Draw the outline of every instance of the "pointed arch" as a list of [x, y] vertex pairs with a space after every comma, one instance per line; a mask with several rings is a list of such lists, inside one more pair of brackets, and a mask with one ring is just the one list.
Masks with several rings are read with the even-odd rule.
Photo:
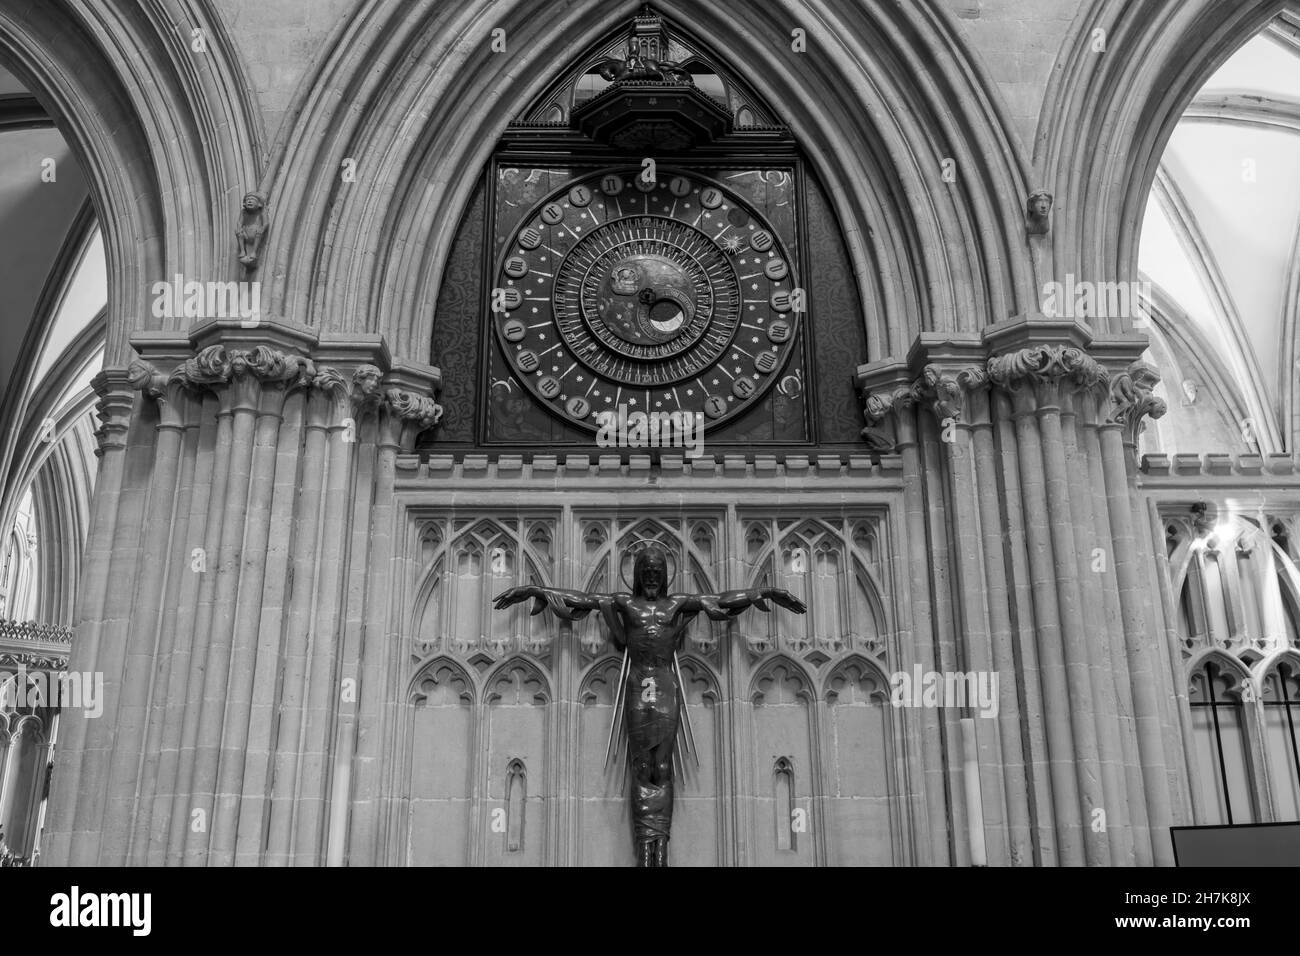
[[508, 683], [513, 683], [520, 698], [531, 695], [533, 703], [544, 706], [553, 700], [550, 681], [537, 664], [525, 656], [515, 655], [505, 660], [487, 675], [483, 683], [483, 702], [489, 705], [502, 698], [502, 692]]
[[884, 700], [888, 701], [890, 684], [888, 677], [878, 664], [860, 653], [850, 653], [840, 660], [830, 669], [822, 683], [822, 696], [829, 701], [839, 692], [834, 689], [834, 682], [848, 676], [850, 669], [857, 668], [859, 672], [858, 681], [867, 675], [878, 683]]
[[811, 705], [816, 699], [816, 683], [813, 673], [793, 657], [779, 651], [764, 661], [751, 678], [745, 698], [757, 706], [762, 704], [768, 690], [763, 687], [765, 683], [770, 687], [776, 686]]
[[1185, 666], [1185, 672], [1189, 675], [1195, 674], [1204, 668], [1207, 663], [1212, 663], [1247, 684], [1254, 684], [1254, 675], [1249, 667], [1239, 659], [1219, 648], [1210, 647], [1200, 650], [1189, 658]]
[[[235, 276], [238, 267], [232, 239], [240, 195], [256, 184], [262, 152], [261, 122], [249, 91], [253, 90], [212, 0], [156, 0], [147, 4], [109, 5], [56, 0], [35, 4], [6, 0], [0, 4], [0, 59], [34, 94], [53, 117], [86, 175], [103, 230], [109, 293], [106, 364], [124, 367], [130, 355], [128, 335], [154, 320], [149, 306], [152, 283], [176, 273]], [[207, 49], [200, 60], [190, 48], [192, 29], [202, 30]]]
[[[975, 329], [1023, 311], [1033, 302], [1033, 283], [1023, 250], [1021, 209], [993, 198], [1025, 194], [1028, 168], [1017, 152], [992, 82], [967, 48], [949, 11], [928, 5], [852, 3], [847, 0], [808, 0], [797, 17], [808, 38], [809, 55], [790, 52], [791, 13], [777, 4], [755, 8], [742, 17], [720, 0], [663, 0], [655, 10], [709, 44], [770, 103], [777, 104], [829, 190], [868, 313], [868, 351], [872, 357], [903, 353], [918, 330]], [[296, 107], [308, 119], [275, 152], [267, 190], [299, 215], [269, 235], [272, 307], [302, 315], [314, 326], [341, 315], [351, 331], [382, 332], [397, 356], [424, 361], [432, 338], [433, 308], [456, 228], [492, 150], [508, 123], [551, 83], [551, 71], [635, 12], [640, 1], [577, 0], [558, 11], [518, 0], [506, 0], [487, 8], [431, 5], [417, 11], [365, 2], [340, 33]], [[343, 187], [336, 170], [347, 156], [365, 157], [366, 174]], [[945, 157], [957, 163], [963, 188], [955, 189], [937, 173]], [[504, 29], [511, 51], [505, 56], [490, 50], [490, 30]], [[319, 294], [312, 277], [323, 272], [341, 279]], [[797, 69], [772, 69], [773, 60], [801, 56]]]
[[[1041, 107], [1033, 154], [1034, 170], [1056, 199], [1051, 238], [1055, 274], [1091, 281], [1136, 280], [1141, 217], [1165, 148], [1182, 113], [1209, 76], [1285, 6], [1285, 0], [1249, 0], [1228, 4], [1210, 0], [1187, 0], [1173, 5], [1154, 0], [1090, 0], [1078, 10], [1063, 42]], [[1095, 332], [1127, 332], [1112, 319], [1096, 319]], [[1105, 54], [1094, 48], [1100, 37]]]
[[428, 692], [424, 689], [426, 684], [437, 685], [448, 678], [460, 686], [451, 688], [465, 704], [472, 707], [477, 700], [477, 687], [469, 671], [460, 663], [448, 655], [440, 654], [420, 663], [408, 684], [404, 700], [415, 703], [418, 699], [428, 697]]

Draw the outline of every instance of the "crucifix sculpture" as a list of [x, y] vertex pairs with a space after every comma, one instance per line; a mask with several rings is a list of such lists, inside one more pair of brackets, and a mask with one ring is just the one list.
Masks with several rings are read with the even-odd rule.
[[614, 724], [623, 720], [633, 781], [632, 814], [638, 866], [666, 867], [673, 803], [673, 759], [683, 711], [683, 683], [676, 653], [683, 645], [688, 624], [702, 611], [712, 620], [728, 620], [750, 607], [768, 612], [768, 600], [797, 613], [804, 613], [806, 605], [786, 590], [772, 588], [730, 591], [719, 594], [669, 594], [668, 553], [656, 544], [647, 544], [634, 554], [631, 592], [604, 594], [527, 585], [509, 589], [495, 598], [494, 606], [499, 610], [533, 597], [532, 615], [549, 608], [556, 616], [569, 621], [580, 620], [598, 609], [616, 647], [624, 653], [615, 701]]

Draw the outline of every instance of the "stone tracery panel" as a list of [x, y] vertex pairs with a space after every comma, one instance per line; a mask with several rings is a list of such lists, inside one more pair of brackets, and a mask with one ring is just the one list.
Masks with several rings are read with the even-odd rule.
[[891, 817], [891, 793], [896, 789], [893, 780], [893, 747], [890, 730], [889, 685], [886, 675], [875, 665], [859, 655], [843, 660], [826, 679], [824, 695], [827, 706], [826, 737], [827, 812], [837, 837], [828, 844], [832, 865], [892, 865], [895, 861], [889, 836], [897, 830]]
[[[882, 705], [888, 616], [879, 589], [888, 577], [880, 559], [880, 517], [871, 513], [728, 519], [722, 510], [651, 514], [600, 509], [566, 512], [491, 519], [462, 509], [440, 518], [426, 511], [412, 526], [411, 672], [419, 675], [409, 691], [414, 724], [408, 740], [406, 861], [417, 863], [631, 865], [626, 770], [619, 755], [604, 765], [622, 656], [613, 652], [599, 614], [568, 624], [519, 604], [512, 613], [489, 611], [492, 595], [523, 582], [604, 591], [626, 590], [620, 558], [633, 541], [654, 539], [678, 559], [674, 590], [716, 593], [737, 588], [788, 587], [808, 601], [811, 621], [792, 615], [788, 626], [756, 612], [724, 623], [697, 618], [680, 657], [696, 758], [688, 756], [676, 768], [673, 865], [867, 863], [907, 862], [897, 830], [908, 823], [891, 815], [898, 728]], [[796, 832], [787, 820], [788, 847], [777, 849], [773, 760], [788, 760], [791, 809], [799, 809], [807, 829]], [[794, 550], [803, 549], [808, 571], [794, 572]], [[750, 652], [737, 657], [727, 649], [733, 640]]]
[[525, 605], [500, 614], [492, 609], [492, 597], [507, 588], [524, 583], [551, 584], [555, 527], [553, 520], [485, 519], [456, 521], [447, 545], [440, 547], [444, 532], [431, 524], [421, 533], [422, 556], [433, 555], [422, 588], [415, 629], [416, 653], [449, 652], [467, 660], [481, 670], [511, 654], [523, 651], [544, 661], [549, 655], [553, 632], [542, 618], [530, 616]]
[[634, 864], [631, 843], [624, 837], [631, 827], [628, 803], [624, 795], [627, 773], [624, 760], [612, 756], [606, 767], [606, 757], [622, 656], [610, 654], [590, 665], [584, 675], [579, 692], [579, 741], [580, 769], [577, 785], [579, 795], [578, 816], [579, 861], [582, 865], [629, 866]]
[[[547, 679], [533, 662], [518, 656], [508, 661], [492, 674], [486, 682], [484, 727], [486, 764], [480, 783], [486, 798], [479, 829], [485, 836], [484, 862], [490, 865], [538, 866], [544, 863], [545, 832], [546, 780], [551, 768], [549, 756], [549, 708], [551, 693]], [[510, 837], [512, 785], [525, 768], [534, 768], [528, 774], [529, 785], [516, 810], [532, 822], [532, 837], [516, 850], [511, 850]]]
[[777, 607], [771, 615], [750, 617], [743, 624], [745, 638], [755, 656], [781, 650], [819, 666], [851, 649], [877, 657], [884, 653], [884, 636], [888, 627], [881, 595], [877, 523], [864, 517], [850, 522], [841, 518], [746, 519], [743, 531], [746, 587], [782, 587], [801, 597], [808, 606], [808, 613], [801, 616]]
[[469, 863], [472, 804], [470, 785], [475, 773], [474, 719], [475, 689], [469, 673], [457, 663], [445, 657], [432, 660], [420, 669], [412, 683], [409, 699], [412, 722], [408, 834], [405, 860], [408, 865], [465, 865]]
[[798, 839], [794, 811], [803, 813], [803, 834], [809, 825], [820, 826], [815, 809], [816, 696], [806, 671], [792, 659], [780, 653], [767, 661], [757, 672], [750, 685], [749, 700], [753, 709], [753, 765], [751, 769], [754, 823], [750, 832], [755, 864], [763, 866], [811, 866], [817, 862], [814, 840]]

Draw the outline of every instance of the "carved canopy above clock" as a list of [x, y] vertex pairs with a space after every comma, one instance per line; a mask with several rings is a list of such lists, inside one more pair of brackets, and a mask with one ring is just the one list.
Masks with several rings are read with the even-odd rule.
[[614, 142], [618, 114], [643, 112], [646, 123], [663, 122], [708, 133], [703, 139], [693, 135], [689, 147], [730, 132], [784, 131], [784, 127], [745, 81], [689, 37], [670, 31], [662, 19], [646, 8], [633, 21], [630, 28], [616, 31], [610, 38], [594, 47], [554, 81], [516, 121], [515, 127], [578, 128], [596, 141], [626, 148], [642, 148], [626, 140]]

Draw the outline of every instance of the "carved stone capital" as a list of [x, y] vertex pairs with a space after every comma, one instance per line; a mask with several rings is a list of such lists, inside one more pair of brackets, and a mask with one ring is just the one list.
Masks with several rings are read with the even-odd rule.
[[870, 449], [880, 451], [892, 451], [897, 443], [884, 426], [887, 419], [916, 403], [917, 397], [912, 386], [904, 385], [897, 385], [891, 388], [880, 390], [865, 391], [863, 412], [867, 425], [861, 432], [862, 437]]
[[186, 427], [190, 401], [185, 385], [173, 376], [168, 376], [158, 370], [152, 363], [137, 359], [130, 363], [127, 372], [132, 387], [142, 392], [144, 396], [157, 404], [160, 417], [159, 427], [179, 429]]
[[[969, 423], [979, 416], [972, 416], [971, 398], [976, 395], [983, 399], [983, 392], [988, 383], [988, 375], [985, 369], [978, 366], [970, 366], [954, 369], [931, 363], [925, 366], [920, 377], [911, 386], [917, 401], [927, 404], [939, 422], [950, 420]], [[979, 404], [981, 412], [986, 405], [982, 400]]]
[[1152, 390], [1160, 380], [1158, 372], [1153, 366], [1139, 361], [1133, 363], [1123, 372], [1115, 376], [1110, 383], [1109, 394], [1111, 405], [1106, 421], [1107, 425], [1117, 425], [1122, 429], [1124, 444], [1136, 447], [1137, 440], [1143, 429], [1145, 418], [1158, 419], [1166, 413], [1167, 407], [1163, 400], [1153, 395]]
[[168, 377], [159, 371], [150, 363], [137, 359], [128, 364], [127, 371], [127, 376], [132, 388], [142, 392], [146, 397], [156, 400], [161, 398], [168, 383]]
[[384, 394], [384, 400], [380, 407], [380, 445], [398, 448], [408, 448], [412, 446], [417, 436], [424, 430], [435, 427], [441, 419], [444, 410], [432, 397], [407, 390], [389, 387]]
[[146, 330], [130, 336], [139, 358], [129, 371], [129, 381], [158, 403], [166, 421], [170, 407], [191, 418], [202, 396], [210, 394], [218, 398], [221, 416], [246, 411], [261, 417], [282, 415], [287, 398], [300, 388], [305, 395], [304, 426], [309, 429], [345, 430], [348, 442], [355, 442], [363, 419], [395, 417], [396, 435], [413, 428], [418, 432], [437, 423], [442, 409], [432, 397], [442, 382], [438, 368], [391, 356], [382, 335], [330, 333], [271, 319], [249, 329], [233, 319], [210, 319], [186, 331]]
[[441, 419], [443, 412], [442, 406], [436, 403], [432, 397], [401, 389], [389, 388], [385, 393], [386, 402], [397, 416], [403, 420], [418, 426], [421, 431], [436, 426]]
[[217, 344], [204, 348], [195, 355], [181, 362], [172, 374], [171, 379], [193, 391], [202, 391], [229, 381], [230, 371], [230, 363], [225, 346]]
[[992, 357], [987, 362], [988, 379], [1018, 399], [1031, 394], [1039, 409], [1059, 406], [1062, 395], [1096, 387], [1107, 380], [1109, 373], [1083, 349], [1068, 345], [1036, 345]]

